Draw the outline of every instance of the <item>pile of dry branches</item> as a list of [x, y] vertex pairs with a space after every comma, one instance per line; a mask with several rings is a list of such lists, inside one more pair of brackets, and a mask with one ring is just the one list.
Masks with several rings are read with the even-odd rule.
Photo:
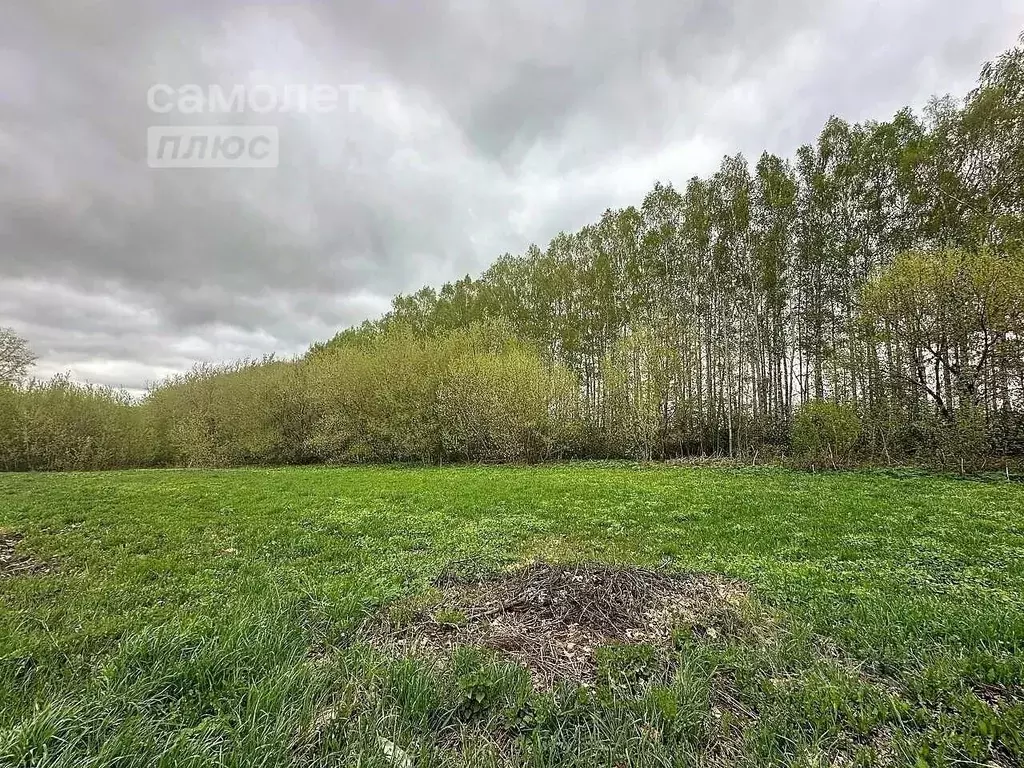
[[594, 564], [560, 565], [537, 563], [522, 570], [469, 582], [448, 571], [435, 582], [443, 596], [437, 605], [418, 611], [412, 620], [399, 626], [386, 622], [380, 637], [407, 650], [449, 653], [457, 647], [472, 646], [495, 650], [505, 657], [528, 667], [537, 682], [550, 686], [558, 681], [589, 682], [596, 671], [595, 649], [610, 643], [668, 645], [674, 627], [684, 626], [699, 632], [716, 632], [715, 627], [735, 606], [735, 602], [747, 592], [742, 584], [712, 575], [682, 575], [645, 569]]

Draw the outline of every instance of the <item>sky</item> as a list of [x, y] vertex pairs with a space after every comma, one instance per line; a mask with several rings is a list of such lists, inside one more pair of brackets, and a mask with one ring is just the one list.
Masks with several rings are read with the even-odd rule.
[[[36, 376], [67, 372], [77, 379], [136, 391], [199, 362], [302, 353], [312, 343], [388, 310], [391, 296], [481, 272], [502, 253], [516, 253], [597, 220], [604, 210], [639, 203], [657, 180], [682, 186], [689, 177], [711, 173], [725, 154], [773, 152], [789, 157], [834, 114], [852, 121], [887, 118], [906, 104], [921, 109], [934, 94], [965, 95], [983, 63], [1013, 45], [1024, 26], [1024, 4], [1016, 0], [629, 0], [505, 0], [263, 0], [0, 0], [0, 322], [26, 338], [39, 358]], [[277, 130], [276, 167], [151, 167], [150, 127]], [[186, 88], [244, 97], [240, 113], [185, 100]], [[337, 102], [299, 109], [296, 94], [337, 94]]]

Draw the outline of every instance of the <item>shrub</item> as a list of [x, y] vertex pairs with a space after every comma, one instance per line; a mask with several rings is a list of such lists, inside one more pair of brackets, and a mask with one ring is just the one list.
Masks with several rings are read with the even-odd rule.
[[336, 346], [322, 351], [309, 361], [310, 400], [314, 418], [308, 446], [317, 458], [328, 462], [395, 461], [435, 460], [439, 453], [436, 402], [443, 357], [434, 341], [418, 339], [406, 330], [396, 330], [364, 344]]
[[139, 410], [126, 393], [103, 387], [77, 384], [64, 374], [47, 381], [32, 381], [20, 387], [0, 386], [0, 470], [16, 471], [100, 470], [143, 466], [150, 463], [151, 456]]
[[804, 463], [820, 463], [837, 467], [850, 462], [861, 432], [861, 422], [857, 411], [851, 406], [825, 401], [812, 401], [803, 405], [795, 415], [791, 432], [791, 441], [795, 456]]
[[313, 412], [308, 400], [307, 369], [303, 364], [267, 359], [260, 361], [247, 361], [222, 367], [198, 366], [189, 373], [169, 380], [151, 391], [143, 406], [155, 452], [161, 463], [192, 466], [278, 465], [302, 463], [310, 458], [306, 446]]
[[538, 353], [525, 347], [513, 346], [501, 351], [467, 354], [453, 361], [445, 372], [439, 395], [438, 410], [442, 426], [442, 442], [449, 456], [465, 459], [482, 459], [508, 462], [545, 460], [561, 454], [568, 446], [576, 396], [576, 386], [571, 374], [562, 367], [549, 364]]

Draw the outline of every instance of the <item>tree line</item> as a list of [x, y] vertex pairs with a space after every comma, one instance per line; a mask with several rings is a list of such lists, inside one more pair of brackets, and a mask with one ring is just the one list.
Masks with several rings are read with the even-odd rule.
[[[983, 66], [976, 87], [964, 99], [934, 98], [921, 116], [905, 108], [888, 121], [854, 124], [832, 117], [815, 140], [787, 159], [764, 152], [753, 165], [741, 155], [725, 157], [716, 173], [676, 187], [658, 183], [639, 206], [606, 212], [598, 222], [519, 255], [504, 254], [480, 276], [396, 297], [386, 316], [342, 332], [296, 361], [269, 360], [200, 368], [155, 387], [140, 404], [94, 388], [77, 388], [66, 380], [6, 388], [0, 403], [1, 468], [163, 464], [222, 465], [332, 461], [536, 461], [563, 457], [794, 456], [821, 463], [926, 461], [948, 464], [1024, 455], [1024, 44]], [[76, 398], [88, 403], [75, 426], [57, 426], [62, 407], [78, 415]], [[108, 439], [134, 454], [94, 460]], [[101, 426], [131, 438], [103, 438]], [[82, 429], [84, 448], [71, 448]]]

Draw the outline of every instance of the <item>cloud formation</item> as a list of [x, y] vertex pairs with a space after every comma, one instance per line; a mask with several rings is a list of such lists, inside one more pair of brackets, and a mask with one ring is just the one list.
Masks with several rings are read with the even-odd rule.
[[[497, 257], [594, 220], [607, 208], [637, 203], [657, 179], [681, 185], [690, 175], [709, 172], [727, 151], [794, 153], [834, 113], [853, 120], [887, 117], [904, 104], [919, 106], [933, 93], [961, 94], [971, 86], [981, 63], [1013, 44], [1024, 23], [1024, 8], [1009, 0], [967, 6], [955, 0], [910, 0], [906, 2], [653, 0], [629, 3], [394, 0], [325, 2], [208, 0], [101, 0], [89, 3], [7, 1], [0, 40], [0, 322], [25, 335], [41, 358], [39, 374], [69, 370], [76, 378], [135, 389], [194, 363], [270, 353], [295, 354], [344, 327], [385, 311], [393, 294], [479, 272]], [[233, 169], [153, 170], [146, 163], [146, 128], [152, 124], [271, 124], [280, 128], [280, 167], [274, 170]], [[331, 113], [155, 115], [147, 105], [147, 91], [157, 83], [180, 86], [350, 85], [341, 108]]]

